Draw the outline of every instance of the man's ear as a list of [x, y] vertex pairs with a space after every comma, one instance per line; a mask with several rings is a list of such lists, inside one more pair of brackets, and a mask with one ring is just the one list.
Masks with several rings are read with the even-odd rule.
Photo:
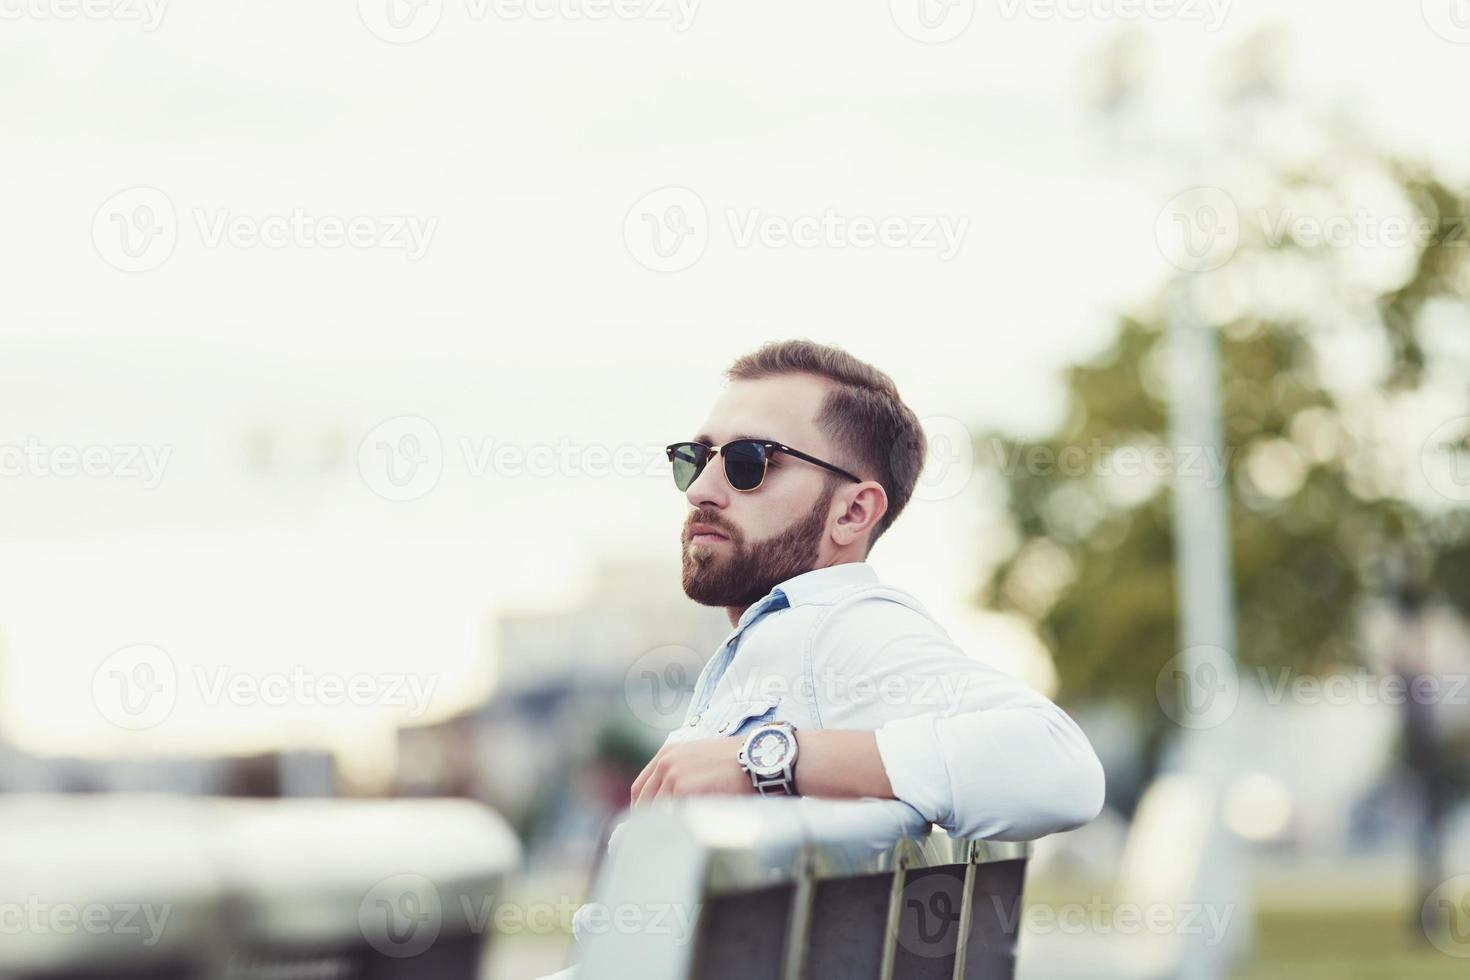
[[832, 532], [834, 540], [839, 547], [844, 547], [857, 541], [874, 531], [888, 508], [887, 494], [877, 481], [865, 481], [849, 489], [844, 489], [834, 499], [847, 502], [845, 508], [840, 514]]

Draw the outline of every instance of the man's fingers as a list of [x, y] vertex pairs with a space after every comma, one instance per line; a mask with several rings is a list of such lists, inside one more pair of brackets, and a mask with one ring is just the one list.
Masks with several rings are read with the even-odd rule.
[[653, 799], [666, 773], [668, 764], [668, 755], [665, 746], [651, 759], [635, 782], [631, 795], [633, 805]]
[[652, 764], [650, 761], [643, 769], [634, 781], [630, 789], [630, 802], [636, 802], [643, 786], [647, 781], [651, 771]]
[[654, 769], [649, 780], [645, 782], [633, 799], [633, 807], [648, 802], [656, 798], [663, 782], [662, 773]]
[[636, 802], [644, 785], [648, 782], [656, 767], [665, 753], [665, 747], [661, 747], [644, 767], [630, 789], [630, 800]]

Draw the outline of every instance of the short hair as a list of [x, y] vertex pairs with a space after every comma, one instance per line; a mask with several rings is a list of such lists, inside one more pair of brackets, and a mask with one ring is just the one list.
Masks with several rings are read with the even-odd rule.
[[839, 348], [803, 339], [773, 341], [737, 359], [724, 374], [728, 380], [752, 380], [784, 374], [812, 374], [835, 383], [824, 401], [816, 422], [858, 475], [878, 481], [887, 495], [888, 507], [868, 540], [868, 550], [893, 523], [911, 498], [927, 453], [927, 441], [916, 415], [903, 401], [891, 376]]

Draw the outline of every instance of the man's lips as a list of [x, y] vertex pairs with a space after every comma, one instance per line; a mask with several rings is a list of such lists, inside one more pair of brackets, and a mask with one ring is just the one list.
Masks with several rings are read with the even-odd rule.
[[723, 536], [710, 534], [696, 534], [691, 537], [690, 544], [709, 544], [729, 540]]
[[690, 526], [690, 543], [711, 543], [717, 541], [728, 540], [728, 536], [720, 532], [711, 526], [703, 523], [696, 523]]

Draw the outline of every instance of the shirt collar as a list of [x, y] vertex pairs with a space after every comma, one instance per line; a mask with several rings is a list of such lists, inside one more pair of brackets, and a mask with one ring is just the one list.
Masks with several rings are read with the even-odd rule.
[[791, 606], [827, 602], [835, 594], [857, 587], [878, 584], [879, 580], [875, 569], [867, 561], [852, 561], [811, 570], [792, 577], [774, 587], [772, 591], [782, 593]]

